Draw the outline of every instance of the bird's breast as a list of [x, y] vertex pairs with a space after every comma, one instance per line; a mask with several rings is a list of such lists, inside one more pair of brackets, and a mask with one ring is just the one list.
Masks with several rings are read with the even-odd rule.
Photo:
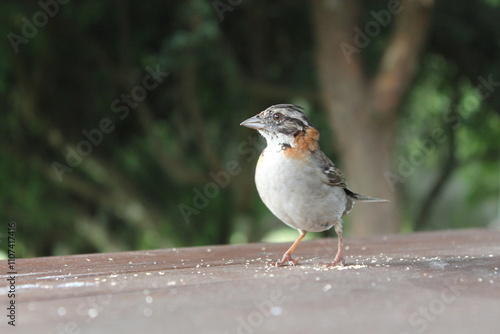
[[341, 217], [346, 205], [346, 195], [342, 188], [330, 186], [322, 181], [318, 174], [317, 168], [313, 162], [308, 151], [286, 149], [282, 150], [275, 150], [268, 147], [262, 153], [258, 160], [255, 177], [256, 184], [260, 197], [273, 214], [289, 226], [310, 231], [322, 231], [328, 229]]

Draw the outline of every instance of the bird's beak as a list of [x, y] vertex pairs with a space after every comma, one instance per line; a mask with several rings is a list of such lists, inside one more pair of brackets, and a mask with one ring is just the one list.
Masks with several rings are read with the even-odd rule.
[[253, 129], [255, 129], [257, 130], [265, 128], [265, 124], [258, 116], [254, 116], [242, 122], [240, 125], [243, 126]]

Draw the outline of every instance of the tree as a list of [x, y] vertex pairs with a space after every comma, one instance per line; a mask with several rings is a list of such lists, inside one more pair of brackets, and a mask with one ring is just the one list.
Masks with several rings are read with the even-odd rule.
[[[322, 134], [322, 150], [343, 168], [352, 189], [364, 194], [394, 200], [390, 205], [358, 204], [352, 214], [356, 221], [346, 227], [356, 234], [395, 231], [401, 222], [398, 210], [407, 218], [402, 224], [408, 229], [429, 229], [486, 225], [480, 208], [491, 204], [498, 192], [498, 153], [500, 89], [499, 9], [497, 0], [465, 2], [433, 1], [356, 0], [306, 1], [267, 0], [214, 2], [203, 0], [143, 2], [136, 0], [71, 2], [47, 9], [42, 1], [0, 1], [0, 31], [6, 47], [0, 49], [0, 221], [17, 221], [18, 250], [21, 257], [60, 254], [259, 241], [272, 230], [284, 227], [259, 200], [253, 179], [255, 163], [264, 143], [257, 135], [238, 125], [241, 121], [275, 103], [300, 103]], [[438, 126], [449, 132], [447, 143], [435, 144], [433, 154], [400, 183], [397, 175], [400, 154], [406, 158], [417, 140]], [[463, 197], [453, 198], [463, 211], [447, 212], [440, 203], [450, 200], [448, 185], [459, 180]], [[396, 194], [383, 174], [388, 171], [395, 172], [393, 182], [402, 189]], [[478, 97], [478, 88], [489, 97]], [[435, 19], [428, 29], [431, 12]]]
[[[426, 38], [432, 11], [432, 1], [389, 1], [386, 8], [370, 12], [372, 19], [365, 24], [361, 24], [360, 18], [362, 11], [361, 1], [353, 0], [331, 1], [313, 0], [311, 4], [317, 45], [316, 56], [317, 70], [321, 86], [321, 98], [328, 113], [331, 128], [335, 130], [335, 141], [342, 158], [342, 166], [353, 190], [367, 195], [389, 199], [392, 203], [375, 208], [365, 205], [358, 205], [351, 215], [356, 224], [352, 224], [351, 231], [356, 235], [397, 232], [400, 227], [399, 201], [394, 186], [401, 175], [390, 174], [394, 160], [394, 147], [397, 123], [401, 103], [414, 75]], [[364, 67], [363, 49], [368, 47], [374, 37], [380, 34], [390, 24], [392, 28], [392, 33], [383, 49], [375, 74], [371, 76]]]

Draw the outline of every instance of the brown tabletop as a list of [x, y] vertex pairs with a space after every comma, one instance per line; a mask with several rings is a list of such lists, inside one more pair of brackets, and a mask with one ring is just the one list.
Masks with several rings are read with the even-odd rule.
[[[24, 259], [17, 259], [14, 268], [18, 274], [8, 275], [8, 261], [0, 261], [0, 297], [2, 309], [0, 333], [304, 333], [498, 333], [500, 325], [500, 232], [485, 230], [461, 230], [345, 239], [347, 267], [329, 268], [320, 264], [332, 260], [336, 250], [336, 239], [324, 239], [302, 243], [297, 249], [296, 256], [303, 258], [298, 266], [275, 268], [267, 263], [280, 257], [290, 244], [258, 244], [202, 247]], [[15, 301], [15, 327], [8, 325], [9, 303]], [[11, 276], [15, 276], [15, 297], [8, 298]]]

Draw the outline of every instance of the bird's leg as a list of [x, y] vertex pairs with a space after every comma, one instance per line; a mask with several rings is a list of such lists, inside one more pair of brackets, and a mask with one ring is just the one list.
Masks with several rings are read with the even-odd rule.
[[294, 265], [298, 264], [298, 261], [293, 259], [291, 256], [293, 252], [298, 245], [301, 241], [306, 235], [307, 231], [299, 229], [300, 236], [299, 234], [299, 236], [289, 249], [285, 252], [281, 260], [281, 261], [276, 262], [275, 267], [284, 266], [290, 263], [292, 263], [292, 265]]
[[335, 226], [335, 230], [338, 237], [338, 248], [337, 253], [332, 263], [328, 264], [330, 266], [335, 266], [339, 265], [343, 266], [345, 265], [345, 261], [343, 257], [343, 243], [342, 236], [343, 230], [341, 221], [339, 221]]

